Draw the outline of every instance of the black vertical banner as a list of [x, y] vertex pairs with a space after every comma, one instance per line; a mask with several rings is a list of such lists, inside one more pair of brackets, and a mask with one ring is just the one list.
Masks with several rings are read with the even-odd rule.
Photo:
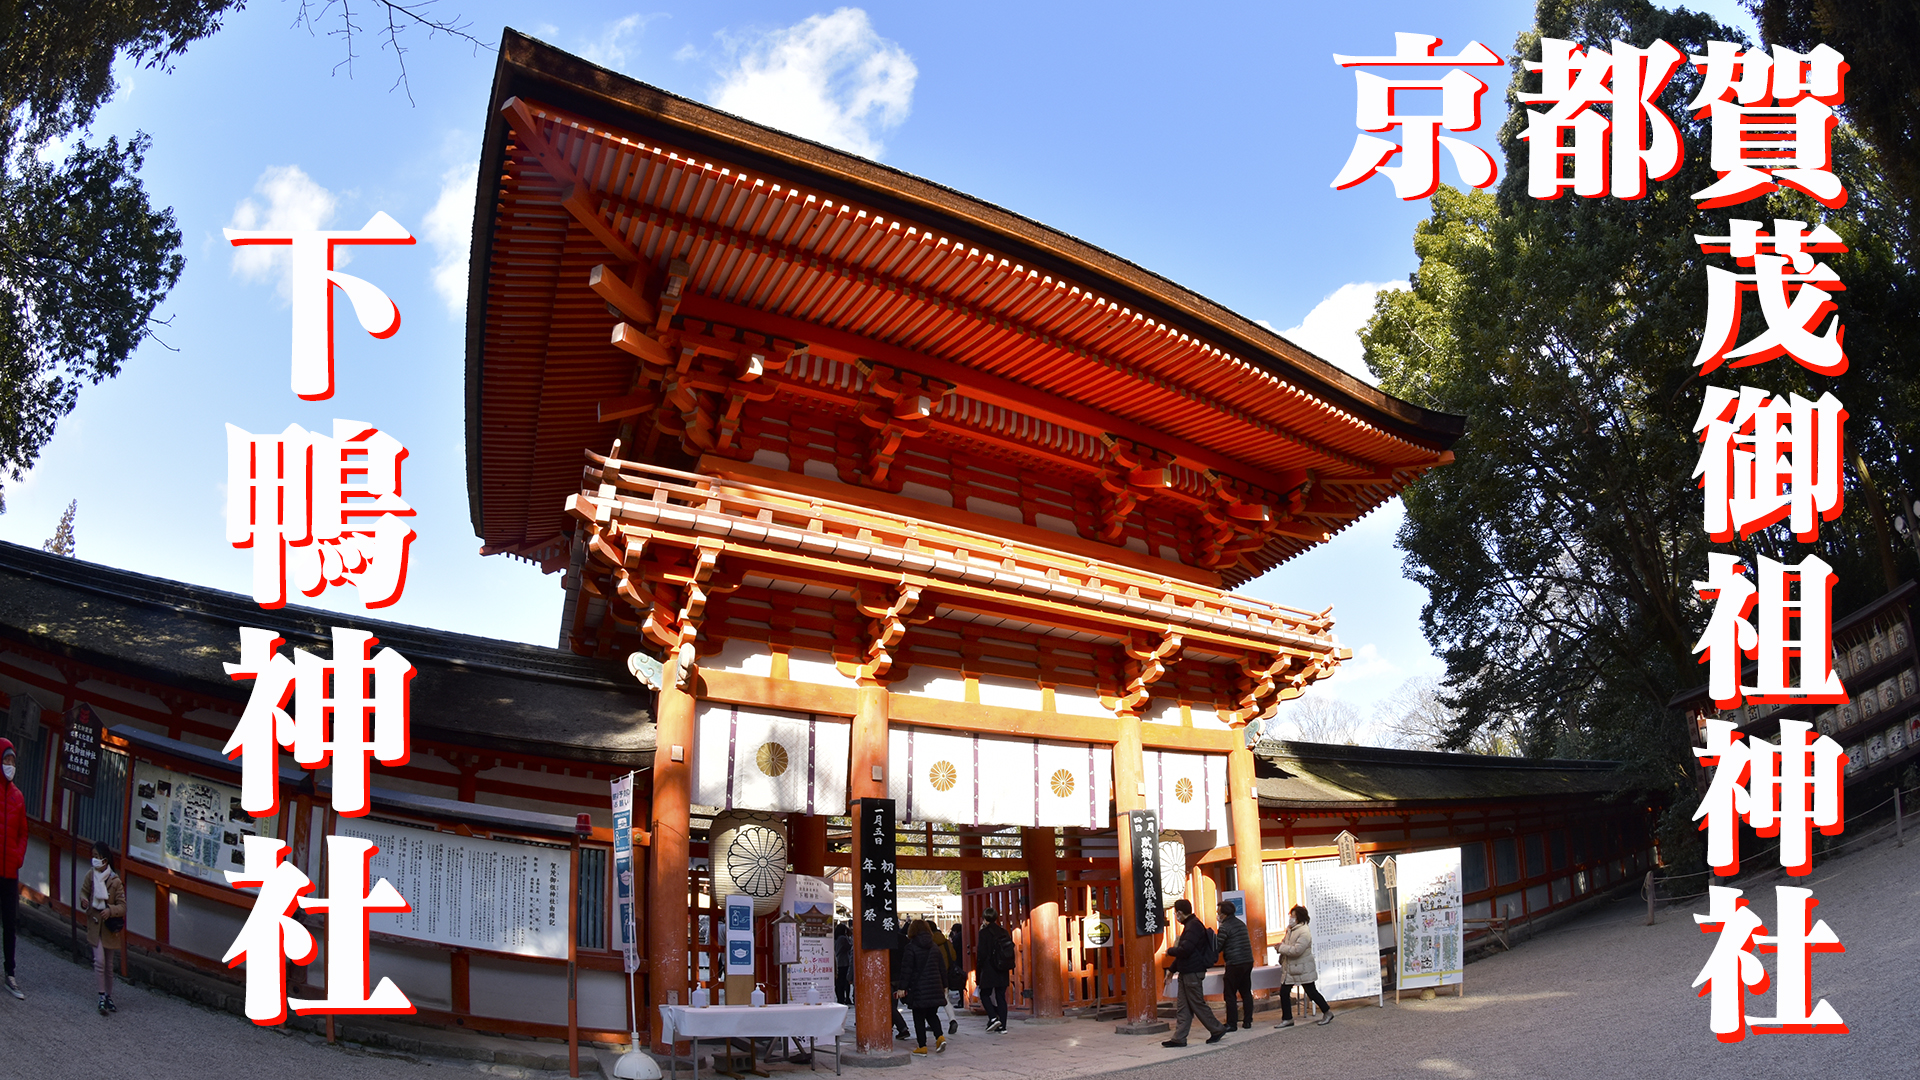
[[102, 726], [93, 710], [85, 702], [75, 705], [66, 712], [61, 755], [60, 785], [82, 797], [93, 796], [100, 755], [102, 751]]
[[1135, 922], [1134, 933], [1139, 936], [1158, 935], [1164, 930], [1164, 910], [1162, 904], [1160, 881], [1161, 871], [1158, 842], [1159, 830], [1156, 812], [1151, 810], [1127, 811], [1128, 827], [1127, 841], [1132, 849], [1132, 889], [1134, 900]]
[[901, 929], [897, 912], [895, 850], [895, 803], [892, 799], [869, 798], [856, 800], [858, 832], [856, 855], [859, 861], [857, 869], [859, 946], [862, 950], [892, 949], [899, 943]]

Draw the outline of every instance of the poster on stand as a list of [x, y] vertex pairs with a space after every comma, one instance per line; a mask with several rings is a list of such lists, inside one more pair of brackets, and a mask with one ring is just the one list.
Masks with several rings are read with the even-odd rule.
[[1345, 867], [1332, 861], [1306, 864], [1303, 905], [1308, 909], [1318, 976], [1317, 988], [1329, 1001], [1381, 996], [1382, 990], [1380, 947], [1372, 864], [1365, 862]]
[[795, 959], [786, 969], [787, 983], [785, 1001], [801, 1003], [832, 1003], [835, 999], [833, 943], [834, 905], [835, 899], [831, 883], [823, 878], [800, 875], [788, 875], [781, 908], [783, 916], [792, 916], [795, 935]]
[[1397, 857], [1398, 953], [1396, 989], [1405, 989], [1460, 984], [1464, 976], [1461, 852], [1459, 847], [1402, 854]]

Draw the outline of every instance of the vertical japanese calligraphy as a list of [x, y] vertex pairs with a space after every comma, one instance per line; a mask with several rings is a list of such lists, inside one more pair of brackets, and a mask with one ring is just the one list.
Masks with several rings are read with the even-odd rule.
[[895, 802], [890, 799], [867, 798], [857, 800], [860, 862], [858, 878], [858, 943], [862, 950], [891, 949], [902, 940], [897, 909], [895, 853]]

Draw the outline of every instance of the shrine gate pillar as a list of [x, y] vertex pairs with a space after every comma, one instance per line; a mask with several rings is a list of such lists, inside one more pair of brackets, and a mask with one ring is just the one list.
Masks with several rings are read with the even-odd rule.
[[826, 816], [794, 813], [789, 816], [790, 847], [794, 874], [819, 878], [824, 875], [827, 840], [827, 820]]
[[[651, 830], [646, 943], [655, 1052], [671, 1054], [674, 1046], [661, 1041], [658, 1006], [688, 1002], [689, 805], [696, 698], [669, 676], [659, 691], [656, 712], [657, 746], [652, 773]], [[686, 681], [689, 687], [697, 676], [690, 672]]]
[[1239, 889], [1244, 892], [1246, 907], [1245, 921], [1256, 964], [1264, 964], [1267, 932], [1261, 833], [1257, 799], [1255, 792], [1254, 754], [1243, 742], [1228, 754], [1227, 767], [1230, 818], [1233, 830], [1236, 875]]
[[[855, 1039], [857, 1052], [867, 1055], [893, 1055], [892, 998], [890, 952], [885, 949], [866, 950], [860, 937], [865, 931], [857, 916], [865, 876], [860, 872], [866, 847], [858, 827], [853, 832], [851, 855], [855, 909], [854, 1003], [856, 1022]], [[856, 713], [852, 723], [848, 794], [849, 800], [887, 797], [886, 767], [888, 760], [888, 689], [877, 681], [862, 679], [856, 690]]]
[[1126, 1021], [1115, 1028], [1118, 1034], [1155, 1034], [1170, 1030], [1170, 1025], [1158, 1019], [1160, 936], [1135, 934], [1137, 919], [1132, 882], [1136, 840], [1125, 825], [1127, 811], [1145, 809], [1143, 752], [1139, 718], [1122, 714], [1118, 719], [1119, 731], [1113, 754], [1114, 793], [1121, 887], [1121, 924], [1118, 934], [1126, 939], [1124, 980], [1128, 1015]]
[[1063, 1005], [1064, 989], [1061, 959], [1060, 896], [1055, 845], [1056, 829], [1049, 828], [1022, 828], [1022, 853], [1028, 869], [1029, 915], [1027, 926], [1032, 946], [1030, 976], [1033, 998], [1028, 1022], [1039, 1023], [1065, 1022]]

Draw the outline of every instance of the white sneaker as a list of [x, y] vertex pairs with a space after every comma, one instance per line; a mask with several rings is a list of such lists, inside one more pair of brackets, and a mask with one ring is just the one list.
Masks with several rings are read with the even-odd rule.
[[20, 989], [14, 976], [9, 975], [5, 979], [5, 986], [7, 991], [15, 998], [21, 1000], [25, 1000], [27, 995]]

